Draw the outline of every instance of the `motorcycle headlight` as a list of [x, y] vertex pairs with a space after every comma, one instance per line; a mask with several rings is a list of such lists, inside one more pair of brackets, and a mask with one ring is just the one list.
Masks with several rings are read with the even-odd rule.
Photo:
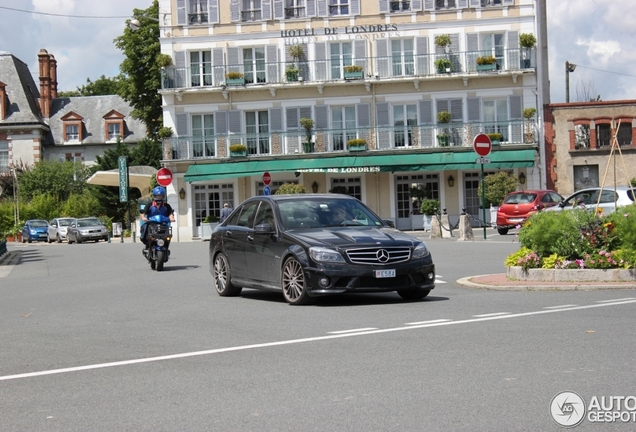
[[163, 239], [158, 239], [157, 241], [157, 245], [160, 246], [164, 246], [165, 243]]
[[309, 250], [310, 255], [313, 260], [317, 262], [343, 263], [345, 262], [343, 256], [338, 252], [334, 250], [326, 248], [320, 247], [311, 247]]
[[426, 243], [419, 243], [415, 248], [412, 255], [413, 259], [420, 259], [425, 257], [429, 255], [429, 253], [428, 249], [425, 244]]

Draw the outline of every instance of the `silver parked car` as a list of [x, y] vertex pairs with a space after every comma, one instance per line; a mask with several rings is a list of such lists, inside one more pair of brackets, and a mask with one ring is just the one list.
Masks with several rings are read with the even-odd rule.
[[84, 218], [74, 219], [71, 223], [68, 229], [68, 243], [70, 244], [75, 242], [80, 243], [87, 241], [93, 241], [97, 242], [100, 240], [108, 240], [109, 233], [107, 228], [102, 224], [100, 220], [95, 217], [90, 217], [88, 218]]
[[53, 218], [49, 223], [48, 231], [48, 235], [47, 240], [49, 244], [55, 241], [60, 244], [63, 241], [67, 241], [67, 231], [74, 218]]
[[580, 208], [584, 207], [589, 210], [595, 210], [597, 206], [606, 214], [614, 212], [617, 208], [629, 205], [634, 204], [634, 195], [630, 186], [621, 186], [613, 187], [607, 186], [603, 188], [598, 187], [582, 189], [570, 195], [557, 205], [546, 209], [543, 211], [559, 211]]

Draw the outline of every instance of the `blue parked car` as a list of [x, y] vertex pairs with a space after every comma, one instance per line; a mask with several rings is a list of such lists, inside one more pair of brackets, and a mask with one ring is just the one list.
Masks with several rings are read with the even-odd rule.
[[31, 243], [34, 241], [47, 241], [49, 224], [46, 220], [27, 220], [22, 230], [22, 242], [25, 243], [26, 242]]

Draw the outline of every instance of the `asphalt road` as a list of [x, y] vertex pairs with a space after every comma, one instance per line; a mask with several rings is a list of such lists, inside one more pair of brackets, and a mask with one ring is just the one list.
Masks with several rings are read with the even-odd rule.
[[[636, 396], [634, 329], [636, 325], [636, 291], [508, 292], [476, 290], [454, 284], [464, 276], [504, 272], [503, 259], [518, 247], [513, 236], [489, 235], [489, 241], [459, 242], [449, 238], [428, 241], [439, 274], [436, 288], [424, 302], [405, 302], [395, 293], [350, 295], [321, 298], [315, 306], [297, 307], [286, 305], [281, 294], [245, 290], [239, 298], [219, 298], [214, 291], [208, 269], [207, 242], [172, 244], [172, 257], [161, 274], [150, 270], [137, 244], [12, 245], [9, 250], [21, 252], [22, 259], [0, 283], [0, 431], [118, 431], [548, 431], [561, 429], [550, 415], [551, 400], [562, 391], [575, 391], [588, 402], [594, 397]], [[576, 430], [636, 430], [636, 422], [600, 423], [585, 420]]]

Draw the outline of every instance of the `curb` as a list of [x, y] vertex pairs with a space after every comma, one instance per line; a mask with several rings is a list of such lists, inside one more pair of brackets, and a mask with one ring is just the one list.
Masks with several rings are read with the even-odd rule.
[[636, 289], [636, 284], [624, 284], [620, 285], [603, 283], [597, 285], [573, 283], [569, 284], [547, 283], [538, 283], [534, 284], [526, 282], [518, 285], [500, 285], [484, 284], [473, 282], [472, 279], [484, 276], [493, 276], [491, 275], [481, 275], [479, 276], [472, 276], [461, 278], [456, 281], [457, 284], [465, 287], [485, 290], [506, 291], [582, 291], [605, 290], [617, 290]]

